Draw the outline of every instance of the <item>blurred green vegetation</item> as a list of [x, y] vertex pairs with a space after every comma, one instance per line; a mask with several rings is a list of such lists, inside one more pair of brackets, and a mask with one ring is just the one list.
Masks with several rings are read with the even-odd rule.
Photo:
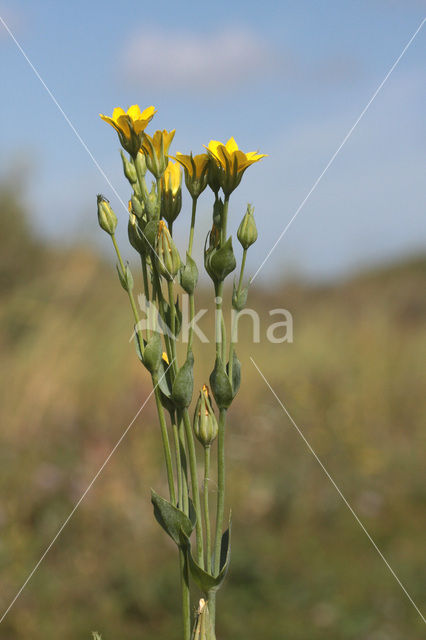
[[[426, 413], [424, 387], [426, 259], [418, 259], [366, 273], [335, 285], [311, 286], [302, 282], [286, 283], [266, 292], [257, 287], [250, 294], [250, 305], [261, 314], [261, 344], [251, 344], [250, 319], [243, 319], [238, 353], [243, 365], [243, 385], [230, 415], [228, 434], [229, 504], [233, 506], [233, 554], [231, 571], [219, 599], [219, 640], [409, 640], [424, 638], [424, 624], [250, 362], [254, 358], [420, 608], [425, 600], [424, 543], [426, 490], [423, 439]], [[0, 414], [0, 614], [4, 611], [150, 391], [150, 383], [129, 342], [131, 323], [125, 296], [117, 281], [112, 254], [109, 263], [86, 249], [44, 246], [35, 240], [15, 188], [0, 187], [2, 246], [0, 254]], [[180, 639], [177, 552], [152, 518], [149, 487], [167, 495], [155, 409], [150, 401], [2, 624], [0, 636], [6, 640], [33, 640], [90, 638], [90, 630], [100, 630], [104, 640], [147, 638]], [[294, 317], [294, 344], [271, 345], [265, 339], [265, 329], [272, 322], [267, 310], [284, 306]], [[210, 347], [196, 344], [203, 357], [196, 373], [200, 387], [212, 366]], [[212, 328], [212, 313], [200, 326], [207, 332]]]

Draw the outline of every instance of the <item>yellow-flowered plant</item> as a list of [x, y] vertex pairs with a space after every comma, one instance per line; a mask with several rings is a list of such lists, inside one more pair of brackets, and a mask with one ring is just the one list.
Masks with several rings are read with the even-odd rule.
[[[155, 518], [177, 545], [179, 551], [182, 595], [183, 640], [215, 640], [216, 595], [227, 573], [230, 559], [230, 531], [224, 530], [225, 486], [225, 428], [228, 409], [239, 389], [241, 366], [235, 351], [236, 324], [227, 332], [222, 310], [225, 279], [237, 266], [231, 238], [226, 234], [230, 194], [238, 185], [246, 168], [266, 156], [257, 152], [243, 153], [232, 137], [225, 145], [212, 140], [206, 148], [208, 152], [195, 155], [176, 153], [174, 162], [169, 159], [169, 150], [175, 131], [156, 131], [152, 137], [144, 131], [155, 112], [154, 106], [142, 111], [135, 104], [127, 112], [115, 108], [112, 117], [100, 116], [117, 130], [121, 144], [130, 157], [122, 152], [123, 171], [132, 190], [128, 211], [128, 235], [130, 244], [139, 255], [145, 299], [155, 310], [153, 323], [143, 328], [133, 290], [135, 285], [129, 264], [123, 262], [115, 236], [117, 219], [107, 199], [98, 195], [98, 218], [101, 228], [110, 235], [118, 258], [117, 270], [121, 284], [128, 295], [133, 315], [136, 352], [151, 377], [161, 433], [169, 494], [167, 500], [152, 492]], [[212, 226], [204, 245], [204, 266], [213, 283], [216, 314], [213, 368], [210, 377], [211, 398], [207, 384], [202, 386], [191, 420], [190, 411], [194, 388], [194, 322], [199, 269], [192, 255], [198, 198], [208, 184], [213, 191]], [[236, 234], [243, 250], [239, 276], [232, 293], [232, 306], [238, 312], [245, 308], [248, 288], [243, 285], [247, 252], [258, 236], [252, 209], [250, 204]], [[192, 202], [186, 258], [183, 263], [173, 237], [174, 223], [179, 222], [182, 204], [182, 165]], [[200, 589], [202, 597], [194, 621], [192, 617], [190, 582]], [[189, 322], [187, 331], [182, 331], [181, 297], [189, 295]], [[197, 447], [201, 447], [204, 465], [202, 493], [198, 480]], [[213, 485], [216, 502], [214, 528], [211, 522], [209, 495]], [[217, 470], [215, 480], [211, 480], [210, 452], [216, 448]], [[146, 182], [147, 170], [155, 177], [149, 190]], [[186, 336], [184, 345], [177, 344], [181, 336]]]
[[156, 112], [153, 106], [147, 107], [142, 113], [138, 105], [133, 105], [126, 112], [121, 108], [115, 108], [111, 117], [101, 114], [100, 117], [114, 127], [118, 134], [122, 146], [134, 158], [139, 150], [141, 145], [142, 137], [144, 131]]
[[164, 130], [163, 131], [157, 130], [152, 137], [146, 134], [142, 140], [141, 149], [145, 156], [147, 166], [151, 173], [158, 179], [160, 179], [166, 169], [168, 162], [168, 151], [175, 134], [175, 130], [170, 131]]
[[232, 192], [240, 183], [245, 170], [251, 165], [267, 156], [256, 152], [244, 152], [240, 150], [234, 138], [232, 136], [225, 145], [217, 140], [212, 140], [205, 147], [219, 169], [219, 182], [224, 192], [225, 196], [229, 196]]
[[167, 167], [161, 179], [161, 215], [166, 220], [169, 225], [172, 225], [180, 212], [182, 204], [182, 194], [181, 190], [182, 176], [182, 172], [179, 163], [169, 160]]
[[204, 153], [193, 156], [192, 153], [187, 155], [177, 152], [175, 159], [184, 167], [185, 175], [185, 183], [189, 192], [193, 198], [198, 198], [207, 186], [209, 163], [210, 159], [208, 154]]

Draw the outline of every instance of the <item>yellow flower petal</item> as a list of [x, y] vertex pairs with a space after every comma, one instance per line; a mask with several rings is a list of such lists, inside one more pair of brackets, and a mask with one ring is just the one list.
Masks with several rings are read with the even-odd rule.
[[226, 144], [226, 148], [229, 153], [232, 153], [239, 150], [238, 146], [234, 138], [232, 137], [231, 137]]

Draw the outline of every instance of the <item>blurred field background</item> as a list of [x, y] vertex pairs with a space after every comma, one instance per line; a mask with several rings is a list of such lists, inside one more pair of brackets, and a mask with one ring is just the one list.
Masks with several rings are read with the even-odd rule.
[[[424, 624], [249, 361], [254, 358], [420, 608], [425, 602], [424, 552], [426, 487], [424, 448], [425, 401], [424, 356], [426, 352], [426, 258], [419, 258], [365, 272], [339, 283], [313, 286], [293, 279], [268, 292], [254, 286], [249, 304], [261, 314], [262, 343], [251, 345], [249, 320], [244, 321], [238, 353], [243, 365], [243, 386], [230, 416], [228, 434], [229, 504], [233, 506], [233, 555], [230, 573], [220, 597], [218, 640], [420, 640], [424, 635]], [[44, 245], [33, 236], [23, 204], [16, 199], [16, 189], [0, 186], [2, 249], [0, 256], [1, 431], [0, 462], [0, 610], [5, 609], [150, 391], [150, 383], [129, 342], [131, 325], [126, 298], [117, 281], [112, 253], [109, 261], [84, 247], [61, 248]], [[6, 640], [87, 639], [96, 628], [105, 640], [179, 639], [179, 599], [176, 551], [151, 517], [150, 487], [167, 494], [154, 403], [150, 401], [94, 486], [0, 627], [0, 637]], [[271, 345], [264, 338], [269, 308], [289, 308], [294, 318], [294, 344]], [[210, 369], [210, 348], [201, 347], [206, 369], [197, 369], [199, 386]], [[200, 324], [208, 332], [210, 320]]]

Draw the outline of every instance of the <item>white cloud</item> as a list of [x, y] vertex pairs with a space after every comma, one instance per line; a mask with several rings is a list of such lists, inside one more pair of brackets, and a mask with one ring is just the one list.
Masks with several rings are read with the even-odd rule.
[[121, 71], [124, 71], [127, 80], [133, 83], [144, 81], [158, 88], [196, 90], [213, 87], [219, 83], [222, 88], [241, 84], [263, 76], [271, 71], [274, 66], [274, 53], [266, 42], [249, 29], [239, 27], [234, 29], [230, 28], [203, 35], [182, 31], [169, 31], [154, 29], [142, 31], [130, 38], [124, 50]]

